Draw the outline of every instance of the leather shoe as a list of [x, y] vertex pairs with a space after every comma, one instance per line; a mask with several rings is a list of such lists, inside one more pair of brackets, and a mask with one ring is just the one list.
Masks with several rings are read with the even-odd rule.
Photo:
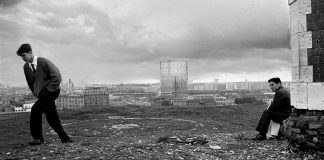
[[29, 145], [39, 145], [45, 142], [43, 141], [45, 140], [33, 139], [30, 143], [29, 141]]
[[70, 139], [66, 139], [68, 140], [61, 140], [62, 143], [72, 143], [74, 141]]
[[266, 140], [266, 136], [259, 134], [258, 134], [253, 138], [251, 139], [254, 140], [258, 140], [259, 141]]

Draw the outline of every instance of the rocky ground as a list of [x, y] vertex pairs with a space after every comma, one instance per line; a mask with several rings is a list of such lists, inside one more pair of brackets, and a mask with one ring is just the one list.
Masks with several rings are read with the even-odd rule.
[[324, 158], [312, 151], [300, 151], [290, 146], [284, 138], [276, 140], [252, 141], [251, 139], [256, 133], [254, 129], [262, 111], [265, 107], [261, 105], [244, 105], [240, 106], [233, 106], [194, 108], [184, 107], [151, 107], [151, 108], [135, 106], [84, 109], [76, 111], [66, 111], [60, 112], [61, 119], [65, 129], [75, 142], [67, 144], [62, 144], [55, 133], [47, 124], [44, 119], [44, 131], [45, 143], [38, 146], [30, 146], [26, 144], [30, 141], [28, 113], [1, 116], [0, 121], [0, 159], [112, 159], [136, 159], [140, 160], [147, 159], [177, 159], [181, 160], [208, 159], [214, 160], [221, 159], [299, 159], [303, 160], [312, 159], [322, 159]]

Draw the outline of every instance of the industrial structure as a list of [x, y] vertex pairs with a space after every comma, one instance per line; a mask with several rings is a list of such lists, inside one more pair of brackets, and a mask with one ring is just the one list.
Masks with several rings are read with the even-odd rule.
[[160, 60], [160, 65], [161, 85], [161, 95], [164, 96], [169, 96], [172, 98], [182, 98], [186, 97], [187, 88], [188, 80], [188, 60], [162, 60], [161, 62]]

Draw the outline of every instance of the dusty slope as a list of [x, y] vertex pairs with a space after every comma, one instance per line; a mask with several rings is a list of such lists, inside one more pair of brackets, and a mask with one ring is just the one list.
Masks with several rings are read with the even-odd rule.
[[[29, 130], [29, 114], [27, 113], [0, 116], [0, 159], [320, 159], [320, 156], [311, 152], [292, 152], [285, 139], [256, 142], [249, 139], [256, 134], [254, 129], [261, 113], [265, 106], [259, 105], [243, 105], [241, 106], [207, 107], [201, 108], [177, 107], [145, 107], [133, 106], [84, 109], [76, 111], [67, 111], [59, 112], [66, 131], [71, 135], [75, 142], [70, 144], [61, 144], [56, 135], [49, 127], [44, 119], [44, 129], [45, 143], [39, 146], [30, 146], [26, 145], [30, 139]], [[162, 137], [191, 138], [200, 137], [205, 138], [209, 142], [205, 144], [190, 144], [173, 142], [167, 143], [157, 143], [157, 140]]]

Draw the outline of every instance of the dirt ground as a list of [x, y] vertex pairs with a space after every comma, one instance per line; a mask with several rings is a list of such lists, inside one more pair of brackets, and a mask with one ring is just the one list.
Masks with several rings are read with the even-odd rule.
[[[299, 159], [303, 160], [312, 159], [322, 159], [324, 158], [312, 151], [302, 151], [294, 150], [283, 137], [277, 140], [253, 141], [251, 139], [256, 133], [254, 129], [265, 106], [253, 104], [246, 104], [237, 106], [207, 107], [183, 107], [179, 106], [161, 107], [124, 106], [120, 107], [85, 108], [78, 110], [70, 110], [60, 111], [60, 115], [63, 126], [66, 131], [72, 138], [75, 142], [67, 144], [62, 144], [55, 133], [48, 125], [44, 116], [43, 129], [45, 143], [38, 146], [29, 146], [28, 143], [31, 139], [29, 132], [29, 113], [24, 113], [5, 115], [0, 115], [0, 159], [79, 159], [83, 160], [88, 159], [134, 159], [140, 160], [149, 159], [175, 159], [183, 160], [208, 159], [212, 160], [223, 159]], [[199, 143], [199, 140], [205, 140], [204, 143]], [[165, 140], [169, 138], [173, 141]], [[198, 143], [193, 143], [196, 139]], [[190, 139], [190, 143], [186, 143]]]

